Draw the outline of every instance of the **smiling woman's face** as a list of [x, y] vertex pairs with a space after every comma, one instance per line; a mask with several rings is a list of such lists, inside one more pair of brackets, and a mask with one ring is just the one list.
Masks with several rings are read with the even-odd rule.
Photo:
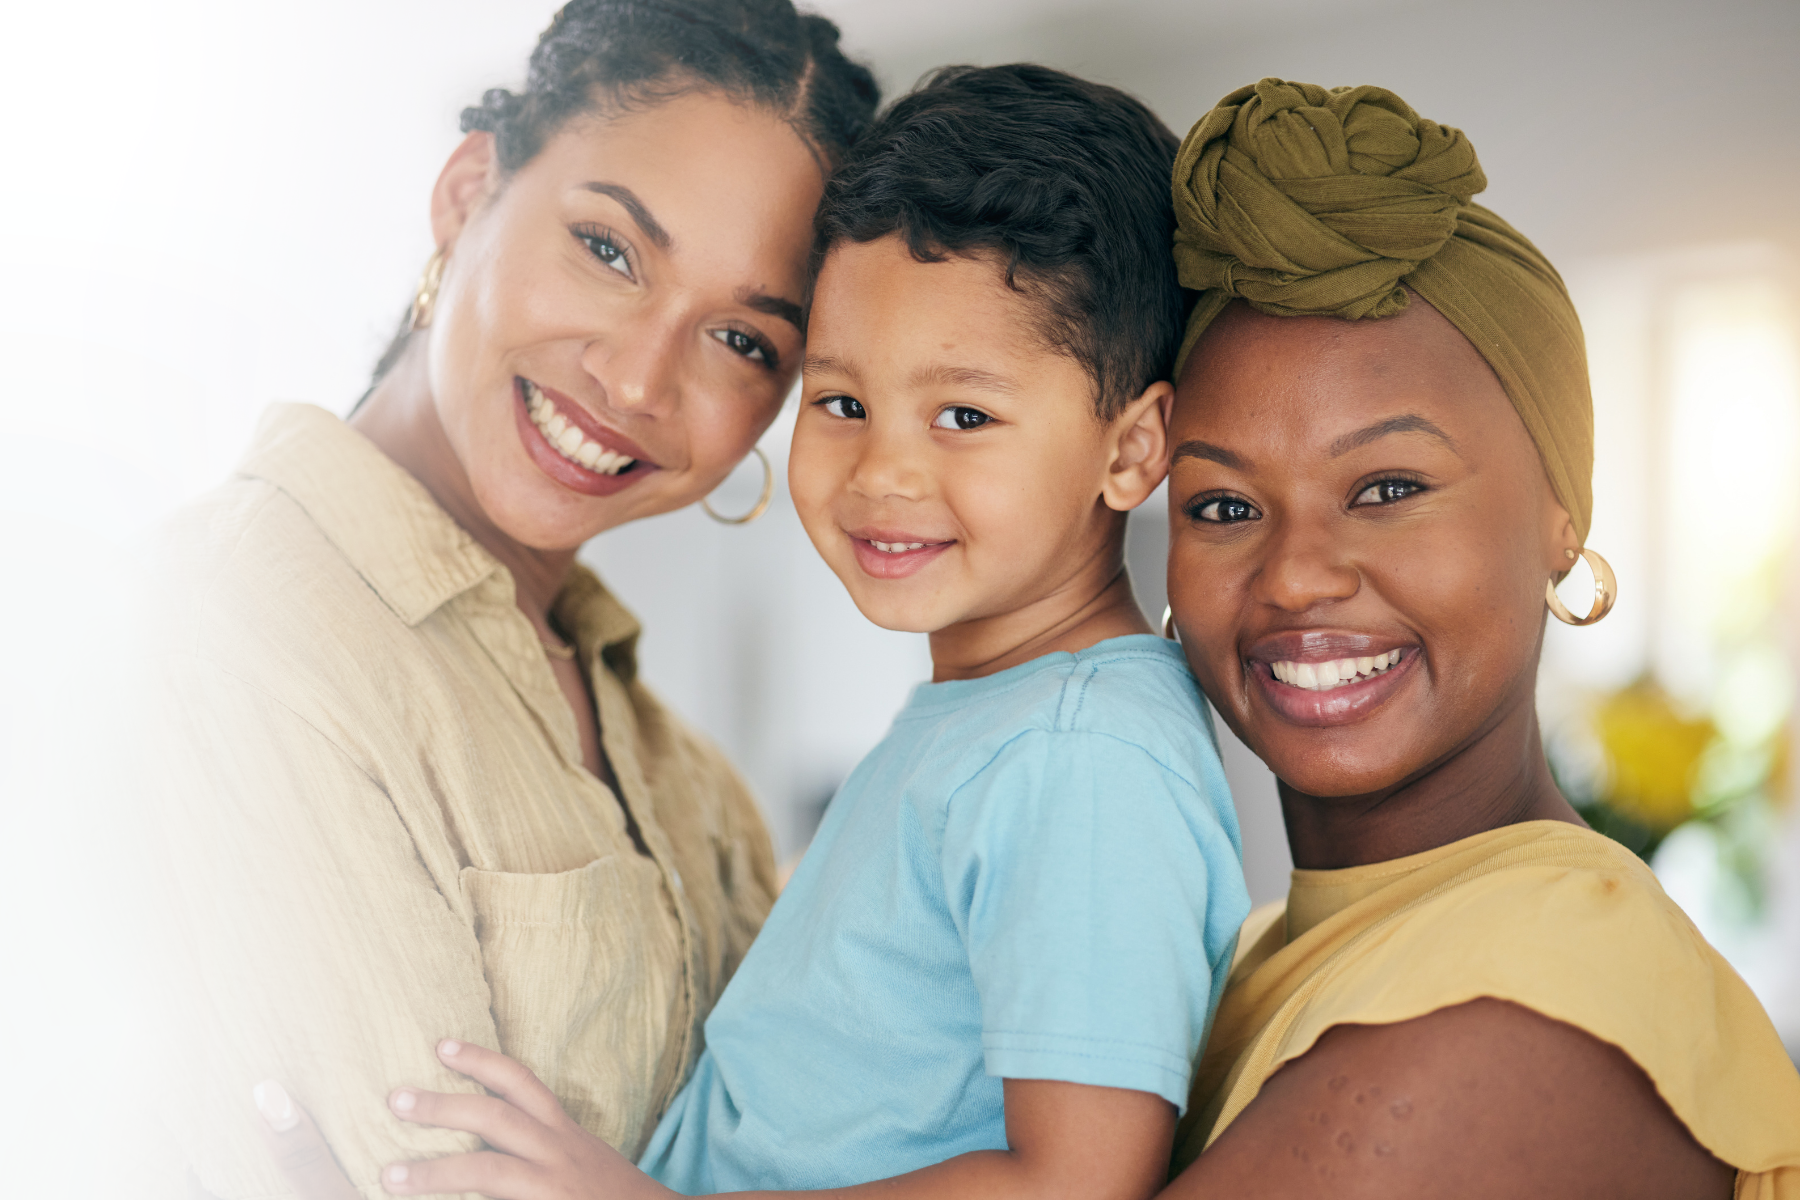
[[693, 503], [717, 485], [771, 422], [799, 367], [804, 266], [823, 178], [813, 153], [784, 119], [713, 94], [697, 93], [618, 115], [573, 119], [503, 185], [495, 186], [488, 135], [472, 135], [452, 159], [434, 197], [434, 228], [449, 254], [429, 333], [429, 374], [439, 420], [485, 517], [514, 540], [540, 550], [571, 549], [606, 528]]
[[1451, 323], [1417, 297], [1398, 317], [1356, 323], [1330, 317], [1269, 317], [1236, 303], [1214, 322], [1188, 361], [1178, 386], [1172, 426], [1170, 597], [1190, 665], [1227, 722], [1290, 788], [1319, 797], [1368, 795], [1419, 777], [1531, 703], [1544, 620], [1544, 585], [1576, 544], [1571, 524], [1550, 489], [1534, 446], [1491, 369]]

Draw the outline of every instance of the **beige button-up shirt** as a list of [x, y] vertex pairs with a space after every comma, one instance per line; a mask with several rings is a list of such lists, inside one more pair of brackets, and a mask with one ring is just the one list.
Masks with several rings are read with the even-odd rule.
[[[165, 542], [150, 645], [156, 814], [171, 903], [169, 962], [186, 1039], [165, 1107], [204, 1189], [224, 1198], [287, 1195], [256, 1139], [249, 1090], [260, 1078], [280, 1078], [316, 1118], [351, 1179], [371, 1198], [385, 1162], [473, 1148], [472, 1138], [397, 1122], [384, 1100], [397, 1085], [474, 1089], [436, 1063], [434, 1042], [452, 1036], [501, 1049], [532, 1067], [584, 1126], [634, 1155], [697, 1055], [700, 1025], [766, 914], [776, 889], [769, 841], [746, 787], [716, 750], [665, 709], [635, 676], [636, 621], [579, 567], [556, 603], [556, 618], [587, 665], [618, 796], [582, 767], [576, 725], [531, 625], [515, 604], [513, 579], [411, 477], [337, 417], [307, 405], [270, 409], [237, 476], [177, 518]], [[620, 803], [636, 818], [648, 854], [633, 846]]]

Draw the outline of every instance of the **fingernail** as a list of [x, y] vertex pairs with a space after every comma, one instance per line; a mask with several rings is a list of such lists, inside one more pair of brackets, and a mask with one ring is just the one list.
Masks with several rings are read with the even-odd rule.
[[391, 1105], [397, 1112], [406, 1113], [411, 1111], [415, 1108], [417, 1101], [416, 1093], [409, 1090], [401, 1090], [394, 1093], [391, 1099]]
[[392, 1164], [385, 1171], [386, 1182], [396, 1184], [404, 1184], [409, 1176], [409, 1167], [405, 1164]]
[[439, 1050], [442, 1055], [446, 1057], [453, 1057], [457, 1055], [462, 1048], [461, 1043], [455, 1040], [450, 1039], [446, 1039], [439, 1044]]
[[288, 1133], [298, 1125], [299, 1119], [291, 1099], [279, 1083], [273, 1080], [265, 1080], [253, 1086], [253, 1102], [270, 1129], [277, 1133]]

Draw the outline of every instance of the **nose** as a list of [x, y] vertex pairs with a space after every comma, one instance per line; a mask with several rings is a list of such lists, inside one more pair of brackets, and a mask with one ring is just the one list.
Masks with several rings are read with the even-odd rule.
[[679, 404], [684, 356], [681, 331], [670, 324], [647, 319], [609, 330], [606, 336], [589, 341], [582, 352], [582, 368], [603, 387], [610, 407], [619, 413], [657, 417], [670, 415]]
[[858, 453], [849, 482], [850, 491], [869, 499], [878, 500], [889, 499], [920, 500], [931, 491], [931, 476], [925, 460], [930, 447], [918, 444], [922, 439], [909, 438], [899, 427], [886, 427], [871, 415], [865, 418], [867, 426], [862, 437], [858, 439]]
[[1303, 613], [1320, 604], [1348, 599], [1358, 593], [1362, 576], [1343, 548], [1327, 530], [1289, 526], [1279, 530], [1271, 541], [1251, 591], [1256, 601], [1293, 613]]

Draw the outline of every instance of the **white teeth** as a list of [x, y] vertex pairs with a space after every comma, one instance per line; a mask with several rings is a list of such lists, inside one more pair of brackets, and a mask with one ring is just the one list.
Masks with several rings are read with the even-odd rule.
[[581, 429], [561, 414], [536, 385], [526, 381], [524, 387], [527, 410], [531, 420], [544, 434], [547, 441], [566, 459], [598, 474], [615, 475], [636, 463], [636, 459], [614, 452], [584, 435]]
[[916, 542], [884, 542], [871, 539], [870, 544], [883, 553], [899, 553], [923, 548], [926, 543]]
[[1399, 648], [1385, 653], [1370, 657], [1348, 658], [1315, 663], [1281, 661], [1270, 663], [1271, 672], [1279, 682], [1308, 690], [1329, 690], [1349, 684], [1382, 672], [1399, 662], [1401, 655]]

